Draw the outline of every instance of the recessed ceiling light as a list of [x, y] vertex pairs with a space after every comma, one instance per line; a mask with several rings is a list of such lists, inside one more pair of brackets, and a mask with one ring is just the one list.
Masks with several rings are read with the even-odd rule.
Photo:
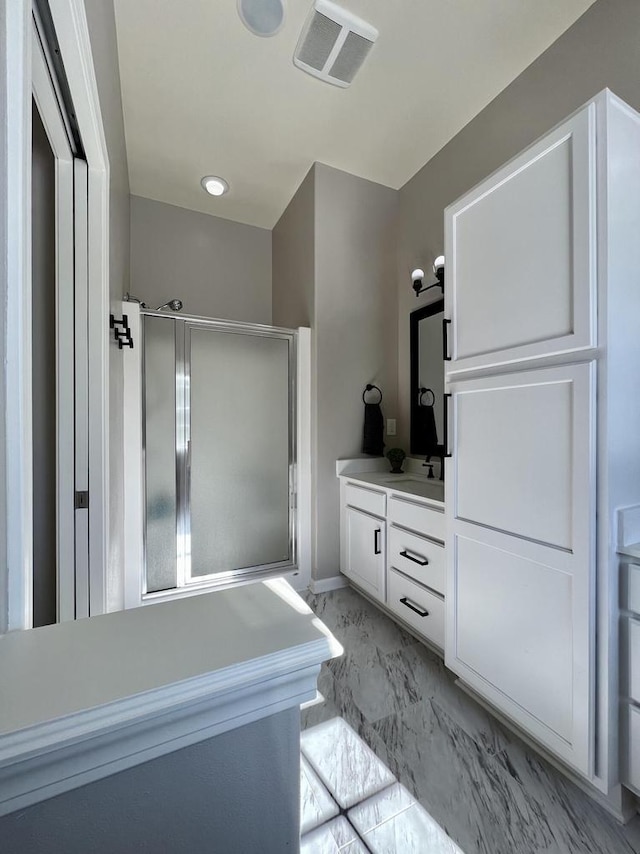
[[283, 26], [285, 15], [284, 0], [237, 0], [238, 13], [245, 26], [254, 34], [261, 37], [269, 37], [278, 33]]
[[213, 176], [206, 176], [201, 179], [201, 184], [204, 190], [211, 195], [216, 196], [221, 196], [228, 192], [229, 186], [225, 180], [219, 177]]

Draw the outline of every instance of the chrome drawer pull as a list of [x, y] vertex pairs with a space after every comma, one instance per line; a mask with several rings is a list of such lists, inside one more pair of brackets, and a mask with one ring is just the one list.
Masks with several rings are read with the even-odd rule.
[[425, 566], [429, 564], [429, 560], [427, 558], [421, 559], [415, 557], [410, 554], [407, 550], [400, 551], [400, 556], [405, 558], [421, 566]]
[[425, 617], [429, 616], [429, 612], [412, 603], [407, 597], [400, 598], [400, 603], [404, 605], [413, 611], [421, 617]]

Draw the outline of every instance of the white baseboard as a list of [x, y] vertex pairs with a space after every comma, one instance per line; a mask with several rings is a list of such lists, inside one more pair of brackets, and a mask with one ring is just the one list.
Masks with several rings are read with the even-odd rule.
[[340, 574], [339, 575], [324, 579], [311, 579], [309, 586], [310, 591], [314, 594], [324, 593], [349, 586], [349, 582], [344, 575]]
[[313, 699], [301, 704], [300, 710], [303, 711], [316, 705], [319, 705], [325, 702], [325, 697], [317, 690], [316, 695]]

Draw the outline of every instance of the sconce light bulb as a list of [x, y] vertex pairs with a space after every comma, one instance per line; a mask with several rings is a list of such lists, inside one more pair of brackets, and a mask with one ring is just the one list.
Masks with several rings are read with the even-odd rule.
[[423, 270], [418, 268], [413, 271], [411, 275], [412, 281], [416, 281], [421, 280], [424, 278], [424, 272]]
[[445, 257], [442, 255], [436, 258], [433, 264], [433, 267], [434, 273], [437, 273], [437, 270], [445, 266]]

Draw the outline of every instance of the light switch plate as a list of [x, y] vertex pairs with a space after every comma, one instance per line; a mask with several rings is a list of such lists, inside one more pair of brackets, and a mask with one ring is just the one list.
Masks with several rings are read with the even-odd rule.
[[386, 431], [388, 436], [396, 436], [396, 419], [387, 418], [387, 429]]

